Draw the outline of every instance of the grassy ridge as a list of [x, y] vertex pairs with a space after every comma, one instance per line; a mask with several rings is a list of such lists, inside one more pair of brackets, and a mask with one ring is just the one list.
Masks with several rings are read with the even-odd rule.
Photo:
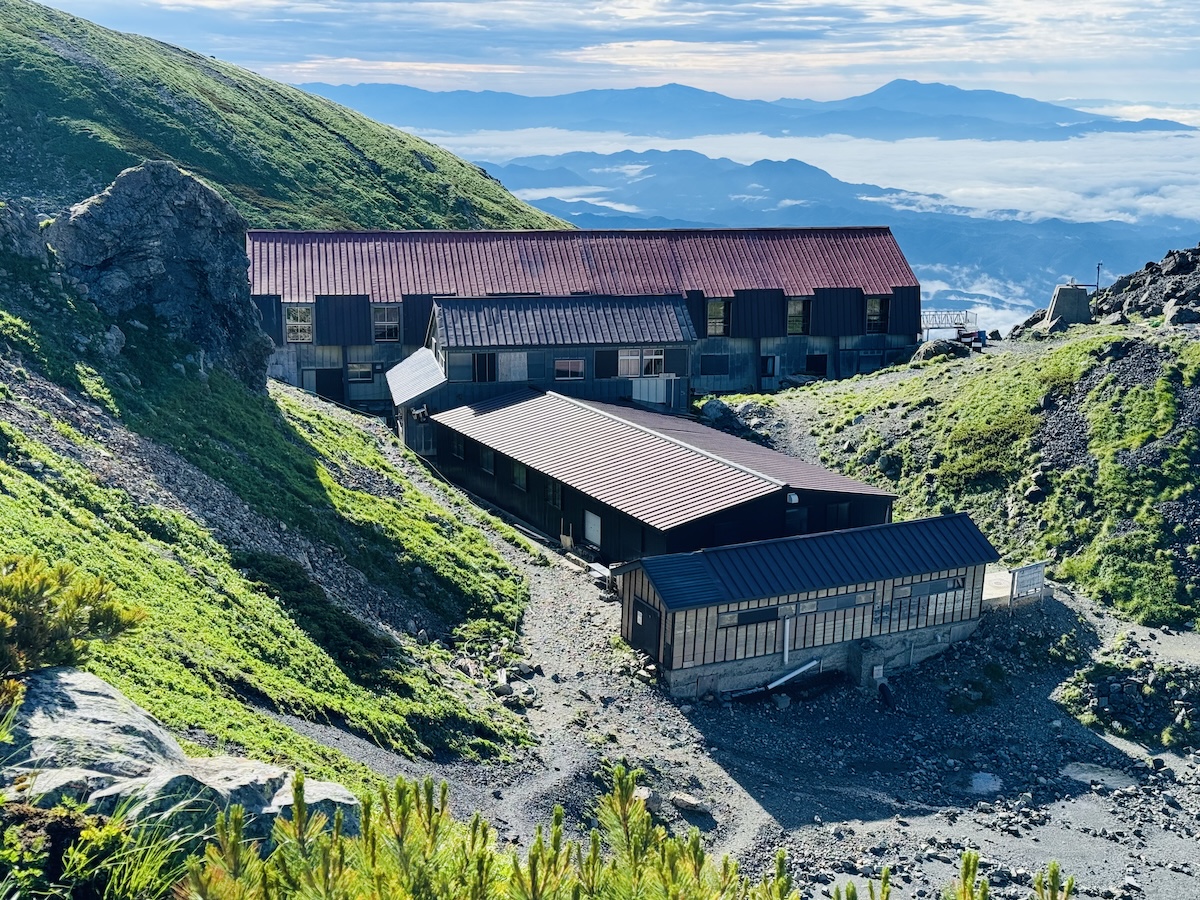
[[25, 0], [0, 0], [0, 195], [44, 198], [50, 210], [78, 201], [107, 185], [120, 170], [149, 158], [168, 159], [201, 176], [228, 197], [254, 226], [300, 228], [472, 228], [565, 227], [561, 222], [522, 203], [482, 171], [432, 144], [372, 121], [341, 106], [226, 63], [139, 36], [122, 34]]
[[[1200, 609], [1200, 585], [1186, 575], [1183, 562], [1200, 554], [1187, 530], [1165, 518], [1162, 505], [1195, 494], [1200, 437], [1180, 419], [1180, 395], [1200, 384], [1200, 348], [1180, 338], [1162, 344], [1163, 369], [1149, 386], [1122, 387], [1108, 374], [1086, 391], [1078, 392], [1076, 382], [1109, 360], [1110, 348], [1128, 338], [1127, 331], [1081, 328], [1054, 345], [891, 370], [836, 383], [820, 383], [760, 401], [802, 411], [827, 465], [897, 492], [897, 517], [910, 518], [955, 510], [969, 511], [1011, 563], [1049, 557], [1056, 575], [1073, 581], [1130, 617], [1145, 623], [1174, 622], [1194, 617]], [[1044, 431], [1061, 402], [1079, 410], [1086, 433], [1087, 458], [1065, 469], [1047, 462]]]
[[449, 649], [374, 634], [333, 606], [320, 586], [293, 561], [255, 549], [251, 534], [231, 547], [187, 512], [143, 504], [87, 467], [90, 454], [105, 454], [110, 426], [70, 405], [46, 406], [28, 398], [54, 389], [35, 381], [37, 371], [93, 400], [128, 427], [173, 448], [265, 517], [344, 556], [394, 608], [407, 610], [466, 650], [486, 650], [501, 636], [512, 636], [527, 597], [527, 585], [478, 532], [419, 492], [384, 454], [379, 434], [362, 430], [346, 417], [329, 417], [287, 388], [257, 396], [218, 370], [202, 376], [191, 362], [180, 373], [172, 363], [186, 353], [153, 325], [147, 333], [133, 329], [124, 353], [113, 360], [98, 350], [105, 324], [91, 306], [56, 287], [40, 267], [3, 255], [4, 282], [0, 282], [0, 526], [5, 552], [39, 553], [112, 580], [121, 599], [148, 610], [144, 627], [98, 650], [91, 667], [177, 731], [208, 745], [242, 748], [249, 754], [365, 786], [370, 775], [338, 754], [301, 738], [264, 713], [273, 710], [343, 726], [387, 748], [414, 754], [487, 756], [526, 739], [520, 721], [455, 673]]

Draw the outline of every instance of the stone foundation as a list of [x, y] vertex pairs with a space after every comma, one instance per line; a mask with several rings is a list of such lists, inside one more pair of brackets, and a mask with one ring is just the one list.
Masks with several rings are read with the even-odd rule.
[[686, 699], [712, 694], [724, 694], [761, 687], [816, 659], [818, 665], [794, 680], [798, 684], [815, 674], [834, 671], [844, 671], [861, 687], [870, 688], [893, 673], [917, 664], [944, 651], [953, 643], [969, 637], [979, 625], [979, 619], [967, 621], [790, 652], [786, 665], [781, 654], [665, 671], [662, 677], [663, 685], [671, 696]]

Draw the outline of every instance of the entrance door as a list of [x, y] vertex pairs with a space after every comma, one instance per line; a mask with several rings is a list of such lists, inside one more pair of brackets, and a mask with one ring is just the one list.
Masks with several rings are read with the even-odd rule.
[[585, 510], [584, 515], [584, 536], [585, 542], [597, 548], [601, 548], [601, 519], [599, 515]]
[[343, 373], [341, 368], [334, 369], [315, 369], [315, 393], [322, 398], [339, 403], [343, 403], [345, 399]]
[[631, 636], [630, 644], [633, 648], [641, 650], [647, 653], [658, 663], [658, 651], [660, 615], [656, 610], [636, 597], [633, 602]]

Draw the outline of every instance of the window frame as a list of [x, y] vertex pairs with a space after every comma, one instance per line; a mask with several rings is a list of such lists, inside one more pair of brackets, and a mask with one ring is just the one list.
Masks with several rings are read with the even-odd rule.
[[769, 354], [760, 356], [760, 377], [769, 378], [773, 378], [777, 377], [778, 365], [778, 356]]
[[620, 348], [618, 352], [618, 358], [617, 377], [624, 378], [636, 378], [641, 377], [642, 353], [641, 348]]
[[562, 482], [556, 479], [547, 476], [545, 482], [545, 486], [544, 490], [546, 503], [553, 508], [562, 510]]
[[481, 470], [488, 474], [495, 475], [495, 454], [493, 449], [489, 447], [480, 447], [480, 466]]
[[787, 336], [801, 336], [811, 334], [811, 298], [802, 297], [787, 298], [786, 305], [786, 318], [785, 329]]
[[[375, 379], [374, 364], [370, 362], [348, 362], [346, 371], [347, 383], [373, 383]], [[360, 373], [359, 378], [354, 375], [355, 369]], [[366, 377], [361, 377], [361, 374], [365, 371]]]
[[451, 455], [456, 458], [461, 459], [465, 459], [465, 436], [458, 432], [451, 432]]
[[[285, 304], [284, 309], [284, 331], [285, 343], [315, 343], [314, 318], [314, 304]], [[300, 320], [292, 321], [292, 313], [305, 314], [307, 321]], [[307, 333], [307, 337], [298, 337], [293, 334], [300, 334]]]
[[586, 364], [584, 358], [578, 357], [554, 358], [554, 381], [575, 381], [584, 380], [586, 376]]
[[[731, 303], [726, 297], [721, 299], [707, 299], [706, 304], [706, 337], [728, 336], [730, 331]], [[714, 312], [719, 312], [715, 317]]]
[[[865, 334], [887, 334], [889, 329], [889, 321], [890, 305], [887, 297], [879, 296], [867, 296], [865, 310], [866, 314], [865, 327]], [[873, 304], [875, 308], [873, 312], [872, 308]]]
[[514, 487], [523, 492], [527, 492], [528, 488], [528, 470], [526, 465], [516, 460], [512, 460], [511, 471], [511, 480]]
[[662, 377], [665, 373], [665, 348], [642, 348], [641, 377]]
[[398, 343], [400, 339], [400, 305], [396, 304], [372, 305], [372, 317], [373, 339], [374, 343]]
[[478, 352], [472, 354], [472, 383], [493, 383], [498, 381], [498, 361], [496, 352]]

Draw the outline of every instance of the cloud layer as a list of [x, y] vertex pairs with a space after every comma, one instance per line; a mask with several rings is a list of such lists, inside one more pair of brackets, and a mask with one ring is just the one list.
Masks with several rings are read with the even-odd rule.
[[888, 0], [587, 0], [569, 3], [553, 0], [149, 0], [116, 4], [105, 0], [49, 0], [53, 5], [120, 29], [144, 33], [225, 58], [285, 80], [342, 83], [391, 80], [433, 89], [490, 88], [545, 95], [592, 87], [621, 87], [677, 81], [742, 97], [798, 96], [827, 99], [865, 92], [895, 77], [1005, 90], [1041, 99], [1080, 96], [1189, 102], [1200, 72], [1200, 56], [1193, 51], [1200, 33], [1200, 6], [1167, 0], [919, 0], [901, 5]]

